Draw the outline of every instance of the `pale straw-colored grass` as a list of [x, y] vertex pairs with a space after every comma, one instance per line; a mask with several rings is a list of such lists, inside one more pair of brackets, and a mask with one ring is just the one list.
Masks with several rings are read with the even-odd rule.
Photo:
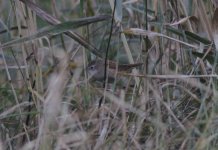
[[[46, 150], [79, 149], [148, 149], [167, 149], [171, 150], [200, 149], [216, 149], [218, 145], [217, 115], [218, 105], [217, 100], [218, 96], [216, 58], [217, 52], [213, 42], [217, 36], [216, 19], [212, 19], [217, 4], [217, 0], [185, 0], [181, 1], [157, 0], [132, 0], [118, 1], [115, 10], [113, 30], [110, 34], [111, 18], [102, 14], [113, 15], [114, 0], [92, 1], [75, 0], [69, 1], [34, 1], [35, 5], [30, 0], [18, 0], [10, 1], [2, 0], [0, 4], [0, 36], [1, 40], [0, 51], [0, 136], [0, 149]], [[139, 67], [135, 68], [130, 72], [115, 71], [116, 80], [112, 83], [107, 83], [104, 88], [101, 81], [92, 81], [86, 72], [88, 63], [99, 56], [105, 59], [106, 47], [110, 43], [108, 59], [121, 63], [144, 63]], [[126, 78], [124, 83], [118, 81], [121, 76]], [[95, 18], [85, 18], [94, 14]], [[111, 41], [108, 40], [111, 33]]]

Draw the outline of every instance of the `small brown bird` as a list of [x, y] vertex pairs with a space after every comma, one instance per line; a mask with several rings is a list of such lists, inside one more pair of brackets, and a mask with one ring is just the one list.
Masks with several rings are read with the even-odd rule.
[[[88, 75], [93, 79], [98, 81], [102, 81], [104, 78], [104, 70], [105, 64], [104, 60], [100, 60], [99, 59], [95, 60], [89, 63], [88, 67], [87, 68]], [[135, 67], [141, 66], [142, 64], [143, 63], [129, 64], [121, 64], [117, 65], [116, 62], [112, 61], [108, 61], [108, 67], [107, 71], [108, 75], [108, 82], [110, 82], [114, 81], [116, 70], [116, 68], [118, 72], [125, 71], [125, 72], [130, 70], [131, 69]]]

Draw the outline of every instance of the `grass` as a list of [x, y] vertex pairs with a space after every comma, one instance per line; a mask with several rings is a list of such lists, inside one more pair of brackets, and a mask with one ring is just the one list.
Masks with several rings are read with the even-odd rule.
[[[0, 70], [0, 149], [20, 149], [24, 150], [37, 149], [47, 150], [52, 149], [137, 149], [174, 150], [196, 149], [209, 150], [216, 149], [218, 145], [217, 117], [218, 109], [217, 65], [216, 36], [217, 32], [216, 7], [216, 2], [207, 0], [160, 1], [152, 0], [118, 1], [114, 10], [114, 0], [64, 1], [60, 2], [51, 0], [32, 2], [28, 0], [2, 0], [1, 4], [0, 23]], [[89, 78], [87, 67], [89, 63], [99, 57], [104, 59], [108, 50], [108, 59], [120, 63], [143, 63], [142, 66], [132, 69], [132, 72], [116, 72], [115, 81], [102, 86], [103, 81], [95, 81]], [[125, 78], [125, 82], [119, 82], [119, 78]]]

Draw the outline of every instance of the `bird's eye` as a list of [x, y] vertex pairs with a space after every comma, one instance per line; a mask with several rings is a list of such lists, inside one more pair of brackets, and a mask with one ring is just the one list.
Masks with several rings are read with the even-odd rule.
[[94, 68], [94, 66], [91, 66], [90, 69], [93, 70]]

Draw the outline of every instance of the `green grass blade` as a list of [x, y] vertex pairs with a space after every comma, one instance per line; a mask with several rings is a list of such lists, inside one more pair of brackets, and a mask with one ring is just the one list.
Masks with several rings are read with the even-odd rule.
[[89, 17], [76, 20], [72, 21], [69, 21], [55, 25], [51, 26], [48, 26], [40, 30], [36, 33], [30, 36], [25, 37], [10, 41], [1, 45], [1, 48], [3, 48], [11, 46], [15, 44], [21, 43], [23, 42], [27, 42], [31, 40], [36, 40], [34, 39], [40, 38], [44, 36], [51, 35], [59, 34], [63, 33], [72, 29], [75, 29], [89, 24], [94, 23], [101, 21], [107, 20], [108, 19], [112, 17], [105, 15], [100, 15], [102, 16]]
[[202, 43], [207, 45], [212, 43], [211, 42], [211, 41], [196, 34], [188, 31], [185, 31], [185, 35], [186, 35], [190, 38], [194, 40]]

